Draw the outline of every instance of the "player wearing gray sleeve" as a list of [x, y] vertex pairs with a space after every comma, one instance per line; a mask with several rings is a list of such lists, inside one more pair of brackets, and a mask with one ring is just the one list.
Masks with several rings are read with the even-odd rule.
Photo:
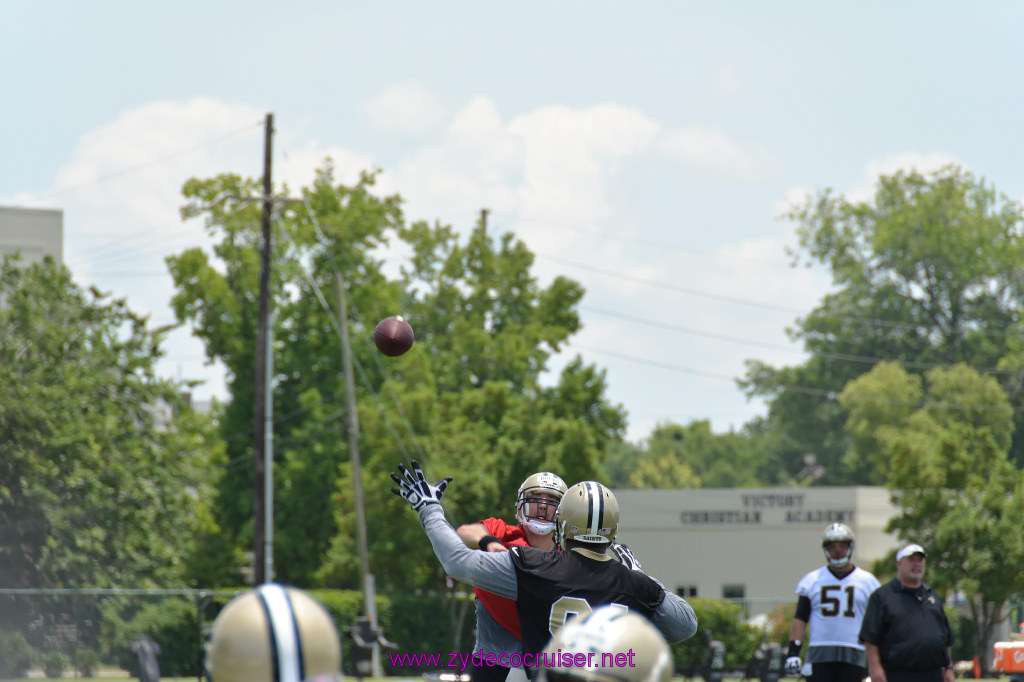
[[581, 482], [571, 487], [560, 502], [556, 514], [556, 530], [561, 551], [546, 552], [530, 547], [515, 547], [510, 552], [491, 553], [468, 549], [445, 519], [439, 502], [452, 478], [446, 478], [435, 484], [429, 484], [415, 460], [408, 469], [400, 463], [399, 472], [391, 477], [399, 486], [391, 489], [416, 510], [436, 554], [447, 572], [454, 577], [515, 600], [522, 630], [524, 655], [541, 652], [553, 633], [572, 614], [584, 614], [601, 604], [613, 604], [645, 615], [671, 643], [693, 636], [697, 627], [696, 615], [684, 599], [668, 592], [655, 580], [610, 558], [606, 552], [614, 540], [618, 523], [618, 506], [613, 494], [602, 484], [592, 481]]

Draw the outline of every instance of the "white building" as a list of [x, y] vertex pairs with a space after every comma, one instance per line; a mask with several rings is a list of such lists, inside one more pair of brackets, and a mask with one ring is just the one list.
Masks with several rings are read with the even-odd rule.
[[855, 563], [870, 570], [872, 563], [897, 546], [896, 538], [883, 532], [887, 523], [897, 512], [883, 487], [833, 487], [738, 489], [614, 490], [621, 511], [618, 539], [634, 550], [645, 571], [682, 596], [744, 600], [751, 615], [769, 611], [782, 604], [796, 604], [795, 588], [801, 576], [825, 564], [821, 535], [829, 523], [838, 522], [849, 526], [855, 534]]
[[20, 252], [23, 263], [30, 264], [41, 262], [46, 255], [52, 256], [58, 264], [63, 262], [63, 212], [59, 210], [4, 207], [0, 206], [0, 256]]

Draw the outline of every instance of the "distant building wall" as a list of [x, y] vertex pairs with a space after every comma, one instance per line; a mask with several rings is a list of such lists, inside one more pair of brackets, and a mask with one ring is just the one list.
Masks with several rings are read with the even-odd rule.
[[63, 212], [59, 210], [0, 207], [0, 256], [20, 251], [23, 261], [27, 264], [41, 262], [46, 255], [50, 255], [59, 263], [63, 263]]
[[888, 520], [897, 513], [884, 487], [829, 487], [738, 489], [614, 490], [620, 509], [619, 539], [635, 551], [646, 572], [663, 582], [666, 588], [687, 596], [740, 599], [747, 603], [750, 615], [770, 611], [780, 604], [795, 604], [795, 588], [802, 575], [825, 564], [822, 548], [822, 532], [832, 521], [847, 524], [855, 534], [855, 563], [870, 570], [872, 562], [881, 558], [898, 544], [896, 538], [883, 532]]

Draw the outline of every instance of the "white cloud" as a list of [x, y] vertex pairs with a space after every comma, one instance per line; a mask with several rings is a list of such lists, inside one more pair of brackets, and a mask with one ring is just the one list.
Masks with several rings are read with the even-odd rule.
[[[491, 99], [476, 96], [451, 116], [440, 141], [405, 147], [381, 175], [377, 190], [382, 194], [401, 193], [407, 219], [449, 222], [464, 234], [483, 208], [492, 209], [493, 234], [512, 230], [538, 255], [553, 254], [594, 268], [577, 272], [540, 257], [533, 272], [544, 283], [559, 273], [582, 281], [589, 301], [604, 308], [700, 332], [652, 331], [637, 323], [584, 314], [585, 328], [578, 343], [681, 369], [678, 377], [670, 370], [646, 367], [634, 361], [585, 354], [586, 360], [608, 368], [611, 400], [628, 403], [636, 415], [629, 437], [640, 438], [657, 420], [712, 417], [718, 429], [738, 424], [762, 408], [756, 403], [711, 413], [708, 404], [734, 405], [742, 400], [729, 377], [741, 376], [745, 358], [758, 357], [774, 363], [795, 361], [782, 330], [796, 315], [728, 302], [721, 298], [789, 301], [795, 306], [810, 306], [821, 286], [816, 274], [787, 268], [781, 248], [784, 228], [765, 215], [765, 223], [779, 229], [752, 241], [720, 246], [705, 256], [647, 247], [641, 257], [628, 237], [638, 225], [629, 197], [620, 193], [626, 169], [664, 161], [666, 147], [691, 165], [737, 173], [765, 168], [755, 153], [721, 132], [687, 128], [670, 131], [639, 110], [610, 103], [584, 108], [547, 106], [505, 120]], [[128, 112], [85, 136], [61, 171], [56, 186], [77, 188], [59, 195], [65, 214], [67, 260], [79, 280], [127, 297], [130, 305], [164, 324], [172, 319], [168, 304], [173, 289], [162, 259], [168, 254], [211, 242], [200, 224], [179, 221], [180, 185], [190, 176], [208, 177], [228, 171], [257, 178], [262, 170], [262, 113], [251, 107], [199, 98], [185, 102], [157, 102]], [[275, 181], [287, 180], [293, 192], [309, 183], [327, 155], [333, 158], [339, 182], [354, 183], [358, 173], [377, 164], [368, 152], [320, 142], [279, 128], [275, 142]], [[201, 367], [202, 345], [183, 331], [173, 336], [161, 374], [209, 380], [197, 397], [224, 396], [223, 371]], [[652, 286], [650, 282], [673, 283], [719, 295], [707, 297]], [[698, 389], [698, 399], [680, 397], [681, 386]], [[760, 347], [766, 339], [779, 343], [781, 351]], [[575, 353], [571, 351], [551, 364], [555, 370]], [[122, 277], [118, 273], [144, 272], [145, 277]]]
[[[199, 97], [186, 101], [157, 101], [125, 112], [112, 121], [84, 135], [65, 164], [58, 170], [53, 187], [24, 202], [29, 204], [60, 207], [64, 212], [65, 261], [81, 285], [93, 285], [117, 298], [125, 298], [134, 311], [149, 315], [154, 325], [174, 322], [169, 305], [173, 286], [163, 258], [191, 247], [211, 243], [200, 221], [180, 221], [181, 188], [189, 177], [209, 177], [229, 171], [258, 177], [262, 170], [262, 133], [263, 113], [248, 105]], [[203, 346], [184, 329], [172, 333], [164, 347], [167, 357], [159, 363], [158, 372], [165, 377], [205, 380], [209, 383], [195, 392], [199, 399], [224, 394], [223, 369], [205, 367]]]
[[784, 193], [782, 197], [775, 202], [773, 208], [775, 216], [780, 218], [790, 211], [799, 207], [815, 196], [815, 191], [805, 187], [794, 187]]
[[723, 173], [740, 177], [750, 177], [772, 171], [775, 165], [764, 150], [755, 145], [743, 143], [718, 130], [705, 128], [698, 126], [692, 126], [665, 132], [659, 146], [670, 156], [696, 165]]
[[360, 108], [360, 113], [370, 127], [382, 132], [412, 135], [420, 134], [434, 129], [442, 123], [446, 112], [444, 104], [434, 93], [416, 82], [406, 82], [389, 87], [365, 102]]

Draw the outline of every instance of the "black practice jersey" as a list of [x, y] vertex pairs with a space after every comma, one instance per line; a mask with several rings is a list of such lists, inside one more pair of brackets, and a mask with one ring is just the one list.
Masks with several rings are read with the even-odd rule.
[[520, 624], [524, 653], [540, 653], [555, 631], [571, 616], [583, 617], [599, 605], [616, 604], [650, 618], [665, 597], [662, 587], [651, 578], [616, 561], [594, 559], [575, 551], [545, 551], [530, 547], [514, 547], [510, 550], [517, 580], [517, 596], [516, 603]]

